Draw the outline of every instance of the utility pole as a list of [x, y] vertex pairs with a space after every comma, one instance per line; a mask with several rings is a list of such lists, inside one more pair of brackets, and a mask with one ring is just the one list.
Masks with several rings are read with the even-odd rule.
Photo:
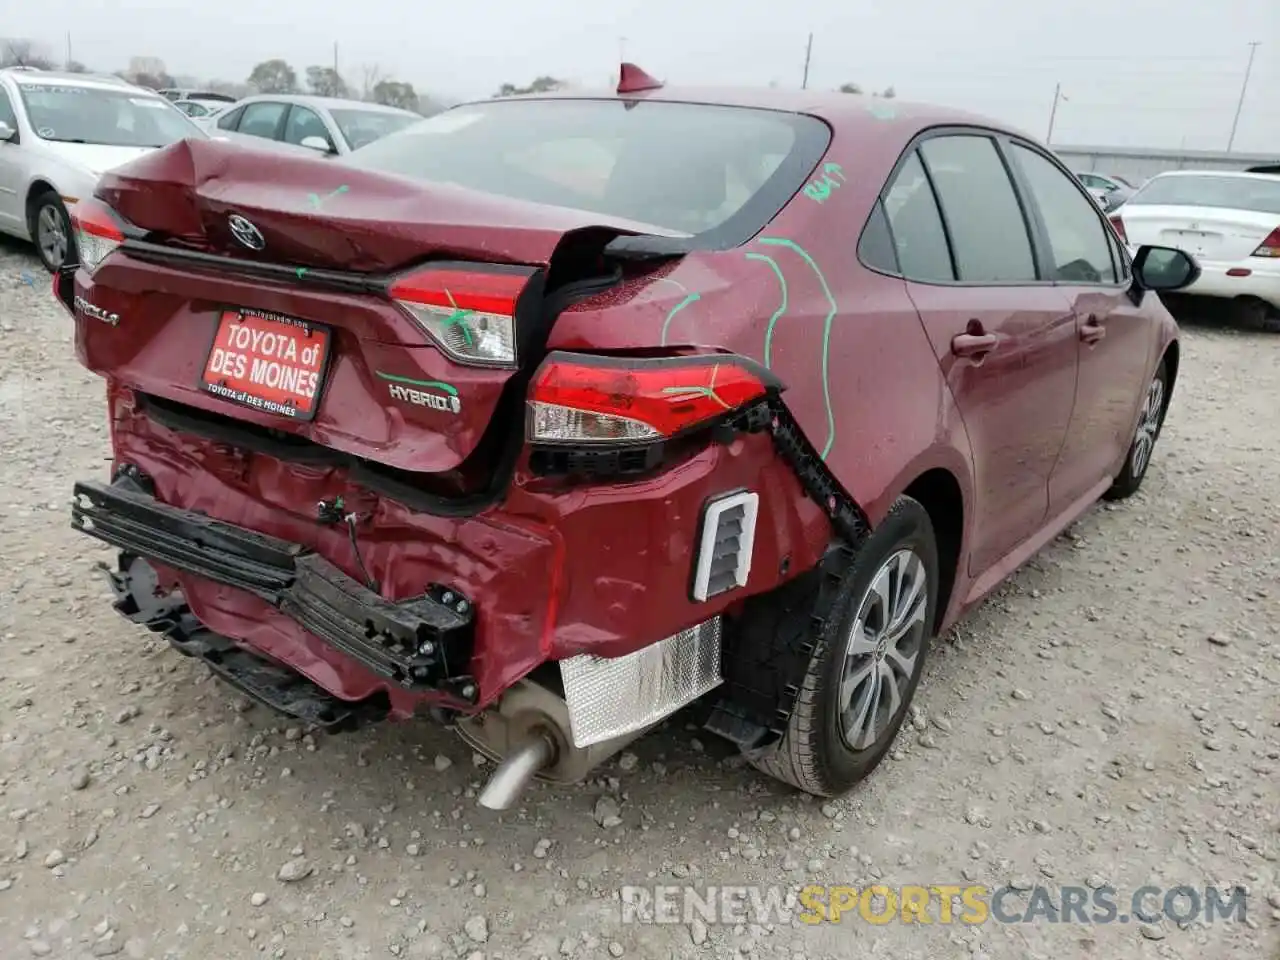
[[72, 61], [71, 35], [69, 31], [66, 34], [66, 61], [64, 66], [69, 72]]
[[1051, 145], [1051, 141], [1053, 133], [1059, 101], [1066, 101], [1068, 98], [1061, 93], [1061, 84], [1059, 81], [1055, 86], [1053, 102], [1049, 119], [1048, 129], [1046, 137], [1046, 146]]
[[624, 36], [618, 36], [619, 59], [619, 63], [626, 62], [626, 48], [627, 38]]
[[813, 34], [811, 31], [808, 36], [804, 66], [802, 85], [802, 89], [807, 89], [813, 41]]
[[1249, 43], [1250, 50], [1241, 90], [1234, 117], [1226, 151], [1231, 152], [1237, 131], [1238, 125], [1248, 88], [1253, 62], [1259, 42], [1255, 41]]
[[335, 77], [339, 75], [338, 43], [335, 40], [333, 48], [333, 70]]

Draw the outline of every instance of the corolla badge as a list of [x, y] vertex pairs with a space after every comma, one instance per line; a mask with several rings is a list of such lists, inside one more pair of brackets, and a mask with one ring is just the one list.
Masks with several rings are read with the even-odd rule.
[[265, 247], [265, 240], [256, 226], [252, 222], [239, 215], [233, 214], [228, 217], [228, 225], [233, 236], [244, 246], [255, 251], [262, 251]]

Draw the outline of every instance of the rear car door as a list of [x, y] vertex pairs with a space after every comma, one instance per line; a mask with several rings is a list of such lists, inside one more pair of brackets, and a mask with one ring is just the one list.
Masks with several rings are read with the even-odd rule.
[[926, 136], [900, 166], [886, 194], [885, 206], [908, 291], [917, 309], [965, 423], [973, 455], [975, 501], [970, 539], [970, 575], [979, 576], [1042, 527], [1048, 511], [1048, 480], [1071, 418], [1077, 370], [1077, 338], [1068, 298], [1039, 275], [1030, 230], [995, 138], [981, 133], [943, 131]]
[[1109, 478], [1128, 448], [1157, 343], [1156, 322], [1128, 297], [1131, 281], [1128, 264], [1102, 214], [1059, 164], [1030, 143], [1013, 141], [1008, 150], [1041, 237], [1050, 277], [1069, 298], [1081, 347], [1077, 399], [1059, 461], [1050, 480], [1050, 512], [1065, 509]]
[[284, 127], [283, 142], [307, 149], [302, 143], [303, 139], [314, 136], [325, 140], [331, 153], [338, 153], [333, 136], [320, 116], [314, 111], [306, 107], [294, 104], [290, 109], [289, 115]]
[[256, 101], [245, 106], [243, 115], [240, 117], [236, 132], [242, 135], [255, 137], [266, 140], [278, 141], [281, 137], [289, 105], [283, 102], [269, 101]]

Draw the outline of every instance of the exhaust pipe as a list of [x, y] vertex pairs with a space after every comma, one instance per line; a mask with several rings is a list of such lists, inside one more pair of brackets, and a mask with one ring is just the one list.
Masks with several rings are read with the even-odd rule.
[[478, 798], [479, 805], [490, 810], [500, 811], [509, 809], [541, 770], [551, 765], [556, 757], [556, 747], [547, 735], [540, 732], [534, 734], [522, 744], [507, 754], [499, 764]]

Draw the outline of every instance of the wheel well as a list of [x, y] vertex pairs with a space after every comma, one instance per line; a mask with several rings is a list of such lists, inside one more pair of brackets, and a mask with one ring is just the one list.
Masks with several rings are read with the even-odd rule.
[[25, 203], [25, 209], [28, 227], [34, 238], [34, 222], [35, 202], [37, 198], [46, 192], [51, 191], [56, 192], [50, 183], [37, 179], [29, 188]]
[[1167, 378], [1167, 385], [1164, 402], [1167, 410], [1173, 392], [1178, 370], [1180, 355], [1180, 347], [1177, 340], [1173, 340], [1167, 348], [1163, 358], [1166, 366]]
[[959, 483], [951, 473], [944, 469], [939, 468], [928, 471], [911, 483], [903, 493], [921, 503], [929, 515], [937, 541], [940, 581], [934, 628], [939, 626], [948, 609], [957, 574], [964, 527], [964, 503]]

